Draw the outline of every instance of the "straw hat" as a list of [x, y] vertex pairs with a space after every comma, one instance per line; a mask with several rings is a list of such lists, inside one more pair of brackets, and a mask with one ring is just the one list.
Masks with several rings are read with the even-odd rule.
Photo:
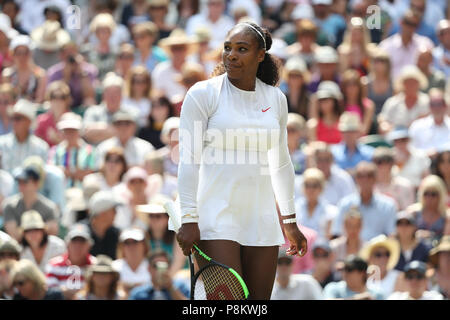
[[438, 256], [440, 252], [449, 252], [450, 250], [450, 235], [447, 235], [442, 237], [438, 245], [436, 246], [432, 249], [431, 250], [429, 254], [429, 261], [435, 266], [437, 266], [438, 262]]
[[35, 29], [31, 32], [31, 38], [35, 43], [38, 48], [42, 50], [52, 51], [56, 51], [60, 49], [64, 45], [70, 42], [70, 34], [59, 25], [61, 24], [57, 21], [53, 21], [47, 20], [44, 24], [39, 27]]
[[43, 220], [41, 215], [37, 211], [33, 210], [29, 210], [25, 212], [24, 212], [21, 218], [21, 223], [20, 228], [24, 231], [35, 229], [45, 229], [45, 224]]
[[192, 53], [196, 50], [195, 42], [192, 38], [188, 36], [184, 30], [179, 28], [176, 28], [170, 33], [169, 37], [164, 38], [159, 41], [158, 44], [161, 48], [170, 53], [170, 48], [171, 46], [182, 45], [187, 45], [188, 47], [188, 55]]
[[91, 276], [93, 272], [94, 273], [112, 273], [116, 275], [117, 276], [119, 276], [119, 272], [115, 269], [113, 265], [113, 261], [109, 256], [103, 255], [101, 254], [96, 257], [96, 262], [88, 268], [87, 275], [87, 277]]
[[396, 265], [398, 261], [400, 254], [400, 247], [397, 240], [389, 238], [384, 235], [379, 235], [379, 236], [372, 238], [361, 250], [359, 254], [364, 260], [368, 261], [374, 249], [380, 247], [386, 248], [390, 253], [389, 260], [387, 265], [387, 269], [389, 270], [393, 269]]
[[403, 67], [401, 71], [399, 76], [397, 78], [395, 84], [396, 88], [400, 91], [403, 90], [403, 82], [408, 79], [414, 79], [418, 81], [421, 89], [424, 89], [428, 87], [428, 80], [426, 77], [417, 66], [413, 65], [408, 65], [404, 67]]

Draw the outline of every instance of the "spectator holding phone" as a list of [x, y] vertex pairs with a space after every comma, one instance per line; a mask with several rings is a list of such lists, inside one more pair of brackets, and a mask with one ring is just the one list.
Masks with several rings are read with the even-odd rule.
[[149, 270], [151, 277], [151, 282], [148, 284], [140, 286], [132, 290], [129, 297], [130, 300], [186, 300], [189, 296], [189, 289], [183, 281], [173, 280], [169, 272], [170, 262], [168, 254], [164, 251], [157, 249], [148, 257]]

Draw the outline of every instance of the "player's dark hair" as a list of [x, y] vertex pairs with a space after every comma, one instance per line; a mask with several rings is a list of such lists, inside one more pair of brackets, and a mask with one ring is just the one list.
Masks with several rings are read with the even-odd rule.
[[[245, 22], [253, 27], [248, 26], [247, 30], [253, 34], [258, 44], [260, 49], [264, 48], [265, 43], [265, 54], [264, 59], [259, 65], [257, 71], [256, 77], [265, 83], [272, 86], [276, 86], [278, 83], [280, 78], [280, 74], [279, 72], [281, 63], [279, 59], [267, 52], [271, 48], [272, 42], [272, 37], [270, 33], [267, 29], [261, 27], [254, 23], [250, 22]], [[222, 74], [226, 72], [223, 62], [220, 62], [215, 68], [211, 76], [217, 76]], [[260, 34], [259, 35], [253, 28], [258, 30]], [[263, 40], [260, 33], [265, 39]]]

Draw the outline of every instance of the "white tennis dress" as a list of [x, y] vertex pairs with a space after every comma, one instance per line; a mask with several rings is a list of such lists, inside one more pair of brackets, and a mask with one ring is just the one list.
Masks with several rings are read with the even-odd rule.
[[180, 158], [178, 176], [178, 184], [181, 218], [182, 223], [198, 222], [201, 240], [223, 239], [232, 240], [247, 246], [271, 246], [284, 244], [284, 240], [278, 218], [275, 199], [277, 200], [282, 215], [294, 214], [294, 169], [288, 153], [286, 128], [287, 114], [287, 104], [286, 97], [278, 88], [268, 85], [256, 78], [255, 91], [244, 91], [232, 85], [225, 74], [208, 80], [196, 83], [187, 93], [182, 108], [180, 118]]

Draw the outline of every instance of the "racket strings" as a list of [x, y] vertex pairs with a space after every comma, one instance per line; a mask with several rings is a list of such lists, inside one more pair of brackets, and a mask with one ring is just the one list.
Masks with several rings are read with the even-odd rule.
[[234, 274], [227, 269], [219, 265], [212, 264], [201, 271], [195, 285], [194, 296], [196, 300], [240, 300], [245, 299], [245, 293], [239, 281]]

